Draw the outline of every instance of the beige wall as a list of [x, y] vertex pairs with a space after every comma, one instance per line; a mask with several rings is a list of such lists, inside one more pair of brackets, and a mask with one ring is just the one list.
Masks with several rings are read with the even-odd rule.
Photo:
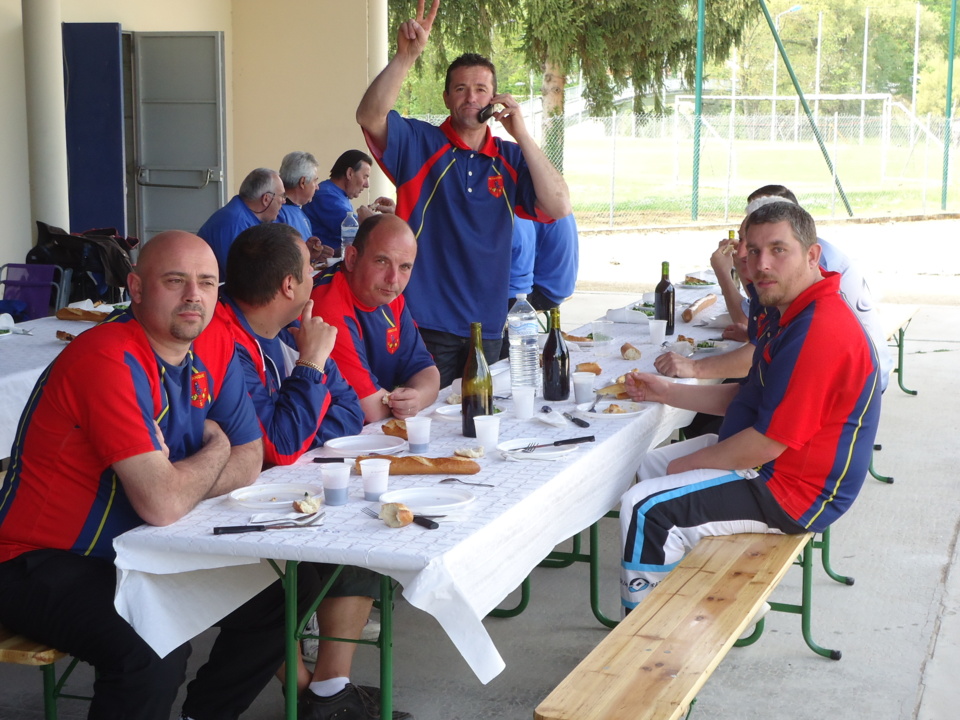
[[[386, 49], [368, 47], [367, 17], [385, 23], [386, 0], [275, 0], [269, 4], [252, 0], [150, 0], [60, 0], [63, 22], [119, 22], [125, 31], [222, 31], [225, 37], [228, 194], [233, 194], [247, 171], [260, 166], [278, 168], [283, 155], [292, 150], [308, 150], [317, 156], [324, 178], [338, 155], [349, 147], [366, 148], [354, 117], [355, 109], [371, 78], [386, 62]], [[0, 92], [5, 102], [0, 121], [0, 196], [4, 198], [4, 221], [0, 239], [0, 263], [22, 262], [35, 236], [30, 207], [27, 150], [27, 120], [25, 110], [21, 0], [0, 0]], [[388, 189], [381, 175], [375, 188], [379, 193]]]

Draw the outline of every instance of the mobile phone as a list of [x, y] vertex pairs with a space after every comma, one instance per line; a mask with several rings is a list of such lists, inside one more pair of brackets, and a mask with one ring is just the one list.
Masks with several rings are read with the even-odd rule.
[[478, 119], [480, 123], [485, 123], [493, 115], [494, 111], [494, 104], [489, 104], [480, 110], [478, 114]]

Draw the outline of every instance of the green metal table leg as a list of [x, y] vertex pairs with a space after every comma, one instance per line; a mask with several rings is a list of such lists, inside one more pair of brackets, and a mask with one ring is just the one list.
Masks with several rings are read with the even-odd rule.
[[393, 644], [393, 598], [394, 590], [391, 578], [382, 574], [381, 579], [380, 621], [381, 629], [378, 643], [380, 650], [380, 660], [381, 718], [393, 718], [393, 660], [392, 656]]
[[297, 720], [298, 700], [298, 675], [297, 671], [300, 651], [297, 636], [297, 628], [299, 619], [298, 610], [298, 596], [297, 587], [298, 561], [288, 561], [283, 576], [285, 595], [285, 626], [286, 648], [285, 673], [285, 690], [286, 720]]
[[606, 627], [611, 628], [618, 626], [619, 621], [608, 618], [601, 610], [599, 606], [600, 584], [599, 575], [600, 571], [599, 544], [599, 521], [591, 525], [590, 530], [590, 599], [592, 612], [597, 620]]
[[831, 528], [827, 527], [823, 532], [819, 541], [815, 540], [811, 541], [814, 548], [819, 549], [821, 553], [821, 560], [823, 568], [827, 575], [836, 582], [850, 586], [854, 585], [855, 581], [853, 577], [841, 575], [832, 569], [830, 558]]
[[[871, 476], [877, 480], [891, 485], [895, 479], [891, 476], [886, 476], [878, 474], [874, 467], [874, 458], [875, 456], [872, 452], [870, 464], [868, 470]], [[873, 448], [874, 453], [878, 451], [882, 450], [882, 445], [876, 443]]]
[[582, 559], [581, 546], [581, 535], [579, 533], [572, 537], [572, 549], [568, 552], [559, 551], [551, 552], [544, 560], [539, 563], [539, 567], [550, 568], [565, 568]]
[[901, 390], [907, 394], [912, 395], [918, 395], [917, 391], [908, 389], [903, 384], [904, 345], [905, 334], [906, 330], [909, 326], [909, 320], [906, 325], [899, 329], [897, 342], [898, 350], [898, 361], [897, 366], [894, 370], [898, 376], [898, 383]]
[[499, 618], [509, 618], [517, 616], [523, 612], [529, 604], [530, 598], [530, 591], [531, 585], [530, 578], [528, 575], [523, 581], [520, 586], [521, 592], [521, 597], [518, 603], [514, 608], [506, 609], [496, 608], [489, 612], [489, 616]]

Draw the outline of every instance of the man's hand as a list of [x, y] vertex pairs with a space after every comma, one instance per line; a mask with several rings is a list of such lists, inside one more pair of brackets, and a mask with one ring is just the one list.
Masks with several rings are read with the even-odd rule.
[[230, 444], [229, 440], [217, 422], [209, 419], [205, 419], [203, 428], [202, 443], [203, 447], [212, 446], [219, 444], [226, 448], [229, 453]]
[[491, 100], [491, 104], [499, 104], [504, 107], [500, 110], [494, 112], [494, 116], [503, 126], [506, 131], [517, 141], [528, 133], [519, 103], [508, 93], [495, 95]]
[[159, 424], [155, 419], [154, 424], [156, 434], [156, 438], [160, 446], [160, 450], [165, 458], [169, 459], [170, 452], [168, 446], [166, 445], [164, 437], [161, 429]]
[[747, 342], [749, 338], [746, 325], [736, 323], [727, 326], [722, 332], [722, 339], [729, 340], [740, 342]]
[[652, 402], [667, 403], [666, 396], [673, 383], [653, 374], [632, 372], [627, 374], [624, 382], [626, 391], [634, 402], [642, 402], [647, 401]]
[[415, 416], [418, 412], [424, 408], [420, 393], [416, 389], [407, 387], [398, 387], [390, 395], [388, 404], [393, 415], [399, 419], [404, 419]]
[[396, 202], [391, 198], [382, 196], [377, 198], [371, 206], [371, 209], [375, 212], [380, 213], [395, 214], [396, 210]]
[[310, 259], [313, 264], [324, 261], [333, 256], [334, 252], [334, 248], [324, 245], [317, 236], [311, 236], [306, 242], [310, 255]]
[[333, 350], [337, 333], [337, 328], [324, 322], [321, 317], [312, 315], [314, 303], [312, 299], [306, 302], [302, 311], [300, 328], [290, 328], [290, 332], [294, 334], [300, 355], [300, 359], [311, 362], [323, 367]]
[[734, 264], [737, 242], [728, 238], [723, 240], [718, 244], [718, 248], [714, 251], [710, 258], [711, 266], [718, 278], [723, 275], [731, 278], [731, 272], [734, 268]]
[[406, 21], [400, 25], [398, 33], [397, 50], [397, 55], [406, 55], [411, 64], [421, 55], [427, 43], [431, 29], [439, 7], [440, 0], [433, 0], [429, 14], [424, 18], [425, 0], [418, 0], [416, 17]]
[[657, 357], [654, 362], [655, 368], [663, 375], [668, 377], [685, 378], [696, 378], [696, 361], [673, 352], [668, 352]]

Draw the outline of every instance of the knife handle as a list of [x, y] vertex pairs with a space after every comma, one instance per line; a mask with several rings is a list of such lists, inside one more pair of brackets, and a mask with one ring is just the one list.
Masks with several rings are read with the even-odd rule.
[[242, 526], [224, 526], [214, 527], [213, 532], [215, 535], [228, 534], [235, 534], [239, 533], [264, 531], [268, 529], [268, 526], [264, 525], [246, 525]]
[[315, 457], [313, 460], [314, 463], [344, 463], [346, 460], [346, 458], [331, 457]]
[[586, 428], [590, 426], [588, 422], [582, 419], [565, 412], [563, 413], [565, 417], [579, 427]]
[[575, 438], [555, 441], [553, 444], [555, 446], [560, 446], [565, 445], [576, 444], [595, 441], [595, 436], [588, 436]]
[[433, 520], [419, 515], [415, 515], [413, 519], [414, 523], [419, 525], [428, 529], [437, 529], [439, 526], [439, 524]]

